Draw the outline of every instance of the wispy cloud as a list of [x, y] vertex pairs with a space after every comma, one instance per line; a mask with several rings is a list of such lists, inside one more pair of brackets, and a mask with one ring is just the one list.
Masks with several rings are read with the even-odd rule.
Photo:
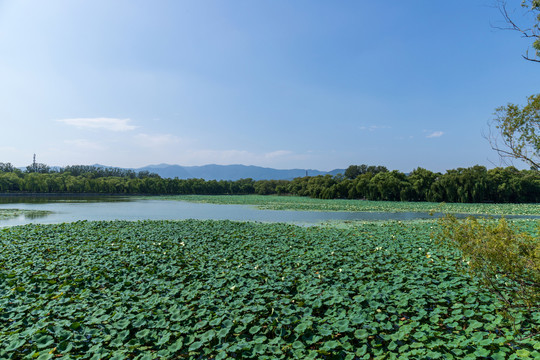
[[105, 118], [70, 118], [68, 119], [61, 119], [56, 121], [60, 122], [82, 129], [102, 129], [110, 131], [121, 132], [134, 130], [138, 126], [130, 125], [131, 119]]
[[435, 138], [440, 137], [445, 133], [442, 131], [435, 131], [433, 132], [429, 133], [431, 134], [426, 135], [427, 138]]

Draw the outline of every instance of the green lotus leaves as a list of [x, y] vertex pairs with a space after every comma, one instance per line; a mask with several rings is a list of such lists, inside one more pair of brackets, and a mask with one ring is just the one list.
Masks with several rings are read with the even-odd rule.
[[130, 324], [130, 320], [126, 319], [123, 319], [119, 320], [114, 323], [113, 324], [114, 327], [118, 329], [126, 329]]
[[154, 359], [154, 356], [150, 353], [145, 353], [141, 354], [134, 359], [138, 360], [150, 360]]
[[529, 351], [524, 349], [521, 349], [516, 351], [516, 355], [521, 358], [530, 358], [530, 353]]
[[194, 351], [200, 348], [204, 345], [205, 341], [195, 341], [197, 342], [193, 342], [189, 347], [189, 351]]
[[149, 336], [150, 332], [150, 330], [148, 329], [144, 329], [136, 333], [136, 337], [140, 339], [145, 339]]
[[218, 360], [222, 360], [227, 358], [227, 353], [223, 351], [218, 353], [215, 359]]
[[35, 343], [38, 349], [42, 349], [50, 346], [54, 344], [54, 339], [52, 336], [45, 334], [36, 334], [38, 335], [32, 339]]
[[220, 329], [217, 333], [217, 337], [221, 339], [222, 338], [226, 337], [228, 334], [230, 330], [230, 328], [224, 328]]
[[156, 343], [156, 345], [160, 346], [168, 343], [171, 336], [171, 333], [167, 331], [166, 331], [162, 333], [162, 335]]
[[168, 350], [172, 353], [178, 352], [178, 351], [182, 349], [183, 345], [183, 339], [182, 337], [177, 340], [171, 345], [168, 348]]
[[124, 353], [120, 352], [114, 352], [110, 358], [110, 360], [121, 360], [126, 359], [126, 355]]
[[306, 322], [302, 322], [294, 328], [294, 331], [300, 334], [303, 334], [310, 326], [310, 324]]
[[[188, 220], [184, 221], [88, 222], [54, 225], [31, 225], [2, 229], [0, 236], [0, 358], [77, 358], [116, 359], [220, 359], [231, 358], [260, 359], [291, 358], [373, 359], [378, 358], [507, 358], [512, 354], [519, 358], [533, 358], [538, 354], [537, 341], [522, 341], [515, 335], [512, 324], [498, 312], [503, 305], [460, 268], [461, 258], [453, 250], [431, 242], [429, 235], [437, 224], [431, 221], [404, 223], [368, 223], [344, 227], [302, 227], [291, 225]], [[516, 326], [529, 335], [540, 324], [540, 315], [534, 312], [531, 317], [517, 317]], [[532, 228], [533, 224], [523, 221], [520, 226]]]
[[363, 340], [369, 337], [369, 332], [367, 330], [363, 329], [359, 329], [355, 331], [354, 336], [358, 339]]
[[4, 350], [8, 352], [11, 352], [18, 349], [23, 346], [26, 342], [25, 340], [21, 339], [14, 339], [10, 342], [9, 342]]
[[40, 354], [37, 356], [37, 360], [48, 360], [53, 358], [54, 356], [55, 355], [51, 352], [45, 352]]

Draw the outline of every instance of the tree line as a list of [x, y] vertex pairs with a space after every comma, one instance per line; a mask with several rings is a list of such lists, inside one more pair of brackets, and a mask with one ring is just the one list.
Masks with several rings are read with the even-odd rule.
[[449, 170], [444, 174], [419, 168], [408, 174], [395, 170], [390, 171], [384, 166], [350, 165], [343, 174], [299, 177], [292, 180], [263, 180], [243, 179], [234, 181], [193, 179], [163, 178], [156, 174], [115, 168], [104, 168], [89, 166], [70, 166], [55, 171], [50, 169], [46, 171], [22, 171], [7, 163], [0, 163], [0, 193], [76, 193], [178, 195], [188, 194], [217, 195], [227, 194], [294, 195], [325, 199], [357, 199], [399, 201], [419, 201], [473, 203], [485, 202], [508, 203], [540, 202], [540, 172], [533, 170], [518, 170], [513, 167], [487, 169], [483, 165]]

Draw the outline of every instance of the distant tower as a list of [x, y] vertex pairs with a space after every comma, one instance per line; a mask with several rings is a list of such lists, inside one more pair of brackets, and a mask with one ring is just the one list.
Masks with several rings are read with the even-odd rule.
[[35, 171], [37, 170], [36, 155], [34, 152], [33, 157], [32, 169]]
[[308, 177], [308, 170], [306, 170], [306, 175], [304, 176]]

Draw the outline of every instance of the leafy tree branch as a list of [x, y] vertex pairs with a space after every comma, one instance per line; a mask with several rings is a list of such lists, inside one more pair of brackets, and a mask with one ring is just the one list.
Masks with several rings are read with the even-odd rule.
[[507, 1], [499, 0], [497, 3], [497, 7], [503, 18], [507, 26], [500, 27], [496, 26], [495, 27], [502, 30], [511, 30], [520, 33], [522, 37], [531, 39], [533, 40], [532, 47], [534, 55], [529, 55], [529, 49], [526, 50], [525, 55], [521, 56], [528, 61], [536, 62], [540, 62], [540, 0], [523, 0], [521, 3], [521, 7], [524, 11], [520, 20], [517, 20], [518, 16], [515, 12], [511, 12], [508, 7]]

